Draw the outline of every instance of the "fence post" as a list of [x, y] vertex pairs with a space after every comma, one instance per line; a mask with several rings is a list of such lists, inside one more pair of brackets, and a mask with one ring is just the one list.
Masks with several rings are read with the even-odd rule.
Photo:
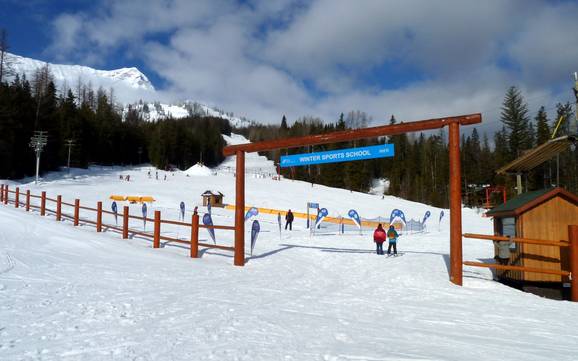
[[159, 210], [155, 210], [154, 217], [154, 233], [153, 244], [153, 248], [159, 248], [160, 246], [160, 227], [161, 213]]
[[19, 208], [19, 191], [20, 193], [19, 187], [16, 187], [15, 192], [15, 208]]
[[195, 211], [193, 215], [192, 214], [191, 234], [190, 255], [191, 258], [198, 258], [198, 246], [199, 224], [199, 216], [196, 211]]
[[97, 232], [101, 232], [102, 230], [102, 202], [100, 201], [98, 202], [97, 203], [97, 213], [96, 226], [96, 230]]
[[5, 186], [3, 183], [0, 187], [0, 202], [3, 202], [4, 196], [4, 190]]
[[569, 225], [568, 228], [570, 247], [570, 263], [569, 261], [571, 276], [571, 300], [578, 303], [578, 225]]
[[129, 208], [128, 206], [124, 206], [123, 211], [123, 224], [122, 237], [123, 239], [127, 239], [128, 238], [128, 234], [129, 216]]
[[41, 194], [41, 202], [40, 215], [43, 216], [45, 215], [46, 205], [46, 193], [44, 190]]
[[57, 196], [56, 209], [56, 221], [61, 221], [62, 216], [61, 218], [62, 196], [60, 195]]
[[75, 199], [74, 212], [74, 226], [78, 226], [79, 222], [80, 199]]
[[27, 190], [26, 193], [26, 211], [29, 211], [30, 209], [30, 190]]
[[5, 191], [4, 198], [4, 204], [6, 205], [8, 204], [9, 196], [9, 185], [6, 185], [4, 191]]

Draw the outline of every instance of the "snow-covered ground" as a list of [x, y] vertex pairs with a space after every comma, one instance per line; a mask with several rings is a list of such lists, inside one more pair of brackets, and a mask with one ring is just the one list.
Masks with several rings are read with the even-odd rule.
[[[550, 300], [515, 290], [492, 281], [491, 271], [465, 267], [463, 288], [448, 282], [449, 219], [443, 218], [440, 231], [436, 222], [440, 209], [391, 197], [364, 194], [300, 182], [247, 175], [247, 205], [304, 211], [307, 200], [318, 202], [333, 215], [344, 215], [352, 207], [363, 217], [387, 217], [393, 208], [403, 209], [407, 218], [421, 218], [427, 209], [432, 212], [428, 233], [401, 236], [398, 247], [403, 254], [395, 258], [375, 255], [370, 235], [349, 230], [344, 236], [325, 229], [311, 237], [302, 220], [296, 220], [293, 231], [280, 233], [274, 216], [258, 215], [262, 228], [252, 257], [248, 253], [246, 267], [234, 267], [231, 252], [203, 249], [200, 259], [189, 259], [186, 245], [165, 244], [161, 249], [152, 249], [151, 241], [136, 237], [125, 240], [111, 230], [98, 235], [89, 224], [74, 228], [69, 221], [57, 223], [52, 216], [40, 217], [37, 213], [0, 205], [0, 360], [473, 360], [578, 360], [578, 304]], [[227, 204], [234, 201], [234, 177], [228, 172], [200, 176], [178, 173], [148, 177], [150, 167], [96, 168], [49, 174], [38, 186], [25, 180], [17, 185], [34, 193], [61, 194], [67, 202], [80, 197], [82, 205], [92, 206], [101, 199], [110, 210], [109, 195], [151, 195], [157, 200], [148, 210], [161, 210], [163, 218], [177, 219], [180, 200], [186, 203], [188, 220], [192, 207], [201, 203], [200, 194], [209, 189], [223, 192]], [[472, 210], [463, 209], [464, 232], [491, 233], [491, 222]], [[464, 240], [464, 260], [487, 259], [493, 256], [490, 242]], [[233, 224], [233, 212], [213, 207], [215, 224]], [[163, 234], [188, 239], [188, 230], [162, 226]], [[273, 165], [257, 155], [247, 155], [247, 161], [264, 169]], [[217, 242], [232, 245], [233, 232], [217, 231]], [[132, 214], [140, 214], [141, 205], [130, 205]], [[119, 180], [119, 175], [131, 175], [129, 182]], [[142, 223], [135, 221], [130, 227], [142, 229]], [[200, 235], [205, 241], [209, 235], [202, 229]], [[107, 217], [105, 223], [114, 223], [114, 218]], [[80, 217], [92, 216], [84, 210]]]

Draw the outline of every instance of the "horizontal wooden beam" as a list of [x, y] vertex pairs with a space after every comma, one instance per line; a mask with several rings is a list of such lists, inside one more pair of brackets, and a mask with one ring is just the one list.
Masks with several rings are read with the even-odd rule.
[[482, 122], [481, 113], [473, 114], [433, 119], [404, 123], [367, 128], [339, 131], [331, 133], [289, 138], [270, 140], [261, 142], [241, 144], [228, 146], [223, 149], [223, 154], [226, 156], [234, 155], [237, 151], [250, 152], [268, 151], [280, 149], [300, 147], [310, 145], [316, 145], [372, 138], [389, 135], [393, 135], [411, 132], [424, 131], [442, 128], [452, 123], [458, 123], [461, 125], [470, 125]]
[[477, 267], [492, 268], [496, 269], [518, 271], [536, 273], [557, 275], [564, 276], [569, 276], [570, 272], [566, 271], [549, 269], [544, 269], [528, 267], [508, 265], [486, 263], [466, 261], [462, 265]]
[[[550, 246], [565, 247], [569, 247], [569, 242], [543, 240], [520, 238], [514, 237], [511, 239], [513, 242], [522, 243], [533, 244]], [[466, 233], [462, 235], [465, 238], [477, 239], [497, 241], [509, 241], [511, 238], [505, 236], [487, 235]]]

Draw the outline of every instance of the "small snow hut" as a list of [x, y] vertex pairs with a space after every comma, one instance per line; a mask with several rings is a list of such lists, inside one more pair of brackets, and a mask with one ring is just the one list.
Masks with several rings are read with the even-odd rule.
[[[530, 239], [557, 241], [568, 241], [568, 225], [578, 225], [578, 196], [561, 188], [551, 188], [542, 190], [524, 193], [488, 211], [486, 215], [494, 217], [494, 235], [509, 236]], [[511, 243], [509, 265], [558, 270], [568, 270], [569, 264], [568, 248], [524, 243]], [[568, 282], [567, 277], [555, 275], [507, 270], [497, 270], [496, 274], [501, 281], [509, 281], [520, 284], [551, 285], [558, 285], [562, 282]], [[495, 255], [498, 256], [498, 250], [495, 246]]]
[[202, 194], [203, 202], [203, 206], [207, 206], [209, 203], [211, 206], [220, 207], [224, 207], [223, 200], [223, 195], [221, 192], [208, 190]]

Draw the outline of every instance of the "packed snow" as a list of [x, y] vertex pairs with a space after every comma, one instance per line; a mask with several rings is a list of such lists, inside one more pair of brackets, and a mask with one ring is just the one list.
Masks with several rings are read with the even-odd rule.
[[[440, 209], [394, 197], [366, 194], [284, 179], [278, 181], [262, 172], [262, 176], [246, 177], [246, 205], [304, 211], [307, 202], [316, 201], [333, 215], [344, 214], [353, 207], [364, 217], [388, 217], [392, 209], [399, 208], [410, 218], [420, 218], [428, 209], [432, 214], [425, 233], [402, 234], [398, 246], [401, 257], [376, 256], [370, 232], [349, 228], [343, 236], [323, 226], [314, 236], [305, 227], [305, 220], [296, 219], [293, 230], [280, 232], [275, 215], [261, 214], [247, 222], [246, 266], [233, 267], [232, 252], [202, 249], [200, 259], [190, 259], [187, 245], [163, 243], [161, 249], [153, 249], [151, 241], [132, 234], [128, 241], [110, 229], [100, 235], [86, 222], [74, 228], [70, 221], [55, 222], [54, 218], [0, 204], [0, 360], [471, 360], [576, 360], [578, 354], [577, 303], [550, 300], [516, 290], [493, 281], [490, 270], [465, 267], [463, 288], [448, 281], [449, 217], [437, 222]], [[163, 219], [178, 219], [180, 201], [186, 202], [185, 221], [190, 219], [194, 205], [204, 214], [200, 194], [210, 188], [225, 194], [225, 203], [235, 203], [235, 180], [232, 174], [219, 168], [211, 176], [188, 175], [183, 172], [166, 173], [145, 167], [95, 167], [47, 174], [37, 186], [30, 180], [1, 182], [51, 196], [61, 194], [66, 202], [80, 197], [81, 205], [92, 206], [101, 199], [110, 210], [110, 194], [152, 196], [156, 199], [147, 211], [161, 210]], [[471, 209], [463, 209], [463, 232], [492, 233], [491, 221]], [[464, 240], [464, 260], [486, 260], [494, 256], [490, 242]], [[212, 207], [214, 224], [233, 225], [233, 211]], [[162, 234], [187, 240], [190, 232], [187, 228], [162, 224]], [[262, 227], [252, 256], [250, 253], [250, 221], [258, 219]], [[255, 154], [247, 154], [253, 166], [272, 171], [273, 164]], [[233, 232], [216, 230], [217, 243], [232, 246]], [[133, 220], [130, 228], [151, 231], [152, 225]], [[118, 204], [130, 206], [131, 214], [141, 215], [141, 204]], [[92, 214], [82, 209], [81, 218], [95, 219]], [[199, 234], [204, 242], [210, 242], [205, 229]], [[106, 214], [105, 223], [115, 224], [114, 217]], [[229, 142], [247, 141], [234, 134]], [[130, 181], [120, 180], [120, 175], [130, 175]], [[234, 164], [234, 156], [225, 163]]]
[[189, 176], [209, 176], [214, 174], [214, 173], [211, 169], [204, 165], [200, 163], [198, 163], [183, 172]]

